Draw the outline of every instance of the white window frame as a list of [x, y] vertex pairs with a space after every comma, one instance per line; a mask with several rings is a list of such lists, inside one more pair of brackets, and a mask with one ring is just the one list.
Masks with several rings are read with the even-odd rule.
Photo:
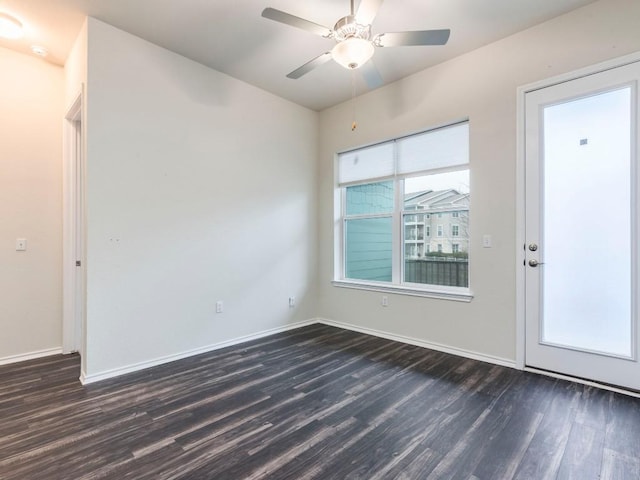
[[437, 226], [436, 233], [436, 237], [438, 238], [442, 238], [444, 235], [444, 225], [442, 224], [438, 224]]
[[[333, 285], [339, 287], [403, 294], [408, 295], [469, 302], [474, 298], [470, 287], [458, 287], [427, 284], [417, 284], [404, 282], [404, 260], [406, 244], [405, 235], [404, 215], [415, 214], [415, 211], [405, 211], [401, 209], [404, 202], [404, 182], [406, 178], [458, 171], [469, 170], [469, 163], [452, 167], [428, 169], [410, 174], [374, 178], [338, 185], [338, 164], [339, 154], [336, 155], [334, 209], [335, 214], [334, 231], [334, 276]], [[382, 182], [390, 180], [394, 181], [394, 188], [395, 206], [392, 217], [392, 244], [394, 245], [392, 253], [392, 282], [380, 282], [345, 278], [345, 251], [346, 245], [345, 230], [346, 188], [350, 186]], [[437, 129], [468, 123], [468, 119], [451, 124], [445, 125]], [[425, 237], [425, 245], [431, 254], [430, 244]], [[444, 226], [440, 226], [444, 234]], [[390, 141], [395, 143], [399, 139]], [[427, 225], [429, 231], [431, 226]]]
[[454, 237], [459, 237], [459, 224], [452, 224], [451, 227], [451, 236]]

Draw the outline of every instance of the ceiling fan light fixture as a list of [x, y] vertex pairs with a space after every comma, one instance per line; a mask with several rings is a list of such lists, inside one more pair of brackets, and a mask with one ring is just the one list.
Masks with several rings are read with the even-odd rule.
[[0, 37], [11, 39], [17, 39], [22, 37], [24, 33], [22, 23], [15, 18], [5, 13], [0, 13]]
[[348, 69], [357, 69], [363, 65], [373, 56], [375, 48], [371, 42], [361, 38], [351, 37], [335, 45], [331, 52], [333, 59], [342, 66]]

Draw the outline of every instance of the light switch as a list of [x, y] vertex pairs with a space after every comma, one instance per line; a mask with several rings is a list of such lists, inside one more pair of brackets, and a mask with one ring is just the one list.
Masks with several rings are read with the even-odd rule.
[[491, 235], [487, 234], [484, 234], [482, 240], [482, 244], [483, 248], [491, 248], [492, 246], [492, 239]]
[[16, 241], [16, 251], [26, 251], [27, 247], [27, 242], [25, 238], [17, 238]]

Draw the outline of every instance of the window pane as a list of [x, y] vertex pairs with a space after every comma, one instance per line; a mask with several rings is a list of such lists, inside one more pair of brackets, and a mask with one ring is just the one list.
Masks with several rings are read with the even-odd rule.
[[394, 142], [390, 142], [338, 155], [339, 156], [338, 164], [339, 176], [339, 184], [358, 181], [392, 176], [394, 173]]
[[354, 219], [345, 221], [345, 277], [351, 279], [382, 281], [392, 282], [392, 218], [388, 217], [378, 218]]
[[394, 194], [393, 181], [388, 181], [347, 187], [346, 192], [346, 215], [363, 215], [387, 213], [391, 213], [394, 208]]
[[[404, 201], [404, 209], [407, 214], [403, 215], [404, 231], [404, 282], [445, 286], [468, 287], [469, 209], [469, 170], [409, 178], [404, 181], [405, 196]], [[413, 215], [415, 211], [425, 212], [421, 215]], [[415, 216], [418, 221], [412, 221]]]

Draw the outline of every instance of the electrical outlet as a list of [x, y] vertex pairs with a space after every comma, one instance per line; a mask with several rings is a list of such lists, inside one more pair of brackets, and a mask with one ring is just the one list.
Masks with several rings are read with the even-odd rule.
[[223, 301], [217, 301], [216, 304], [216, 313], [222, 313], [224, 309]]
[[387, 307], [388, 305], [388, 297], [386, 296], [382, 296], [381, 304], [383, 307]]
[[295, 306], [295, 296], [291, 296], [288, 301], [289, 303], [289, 308], [294, 308]]

